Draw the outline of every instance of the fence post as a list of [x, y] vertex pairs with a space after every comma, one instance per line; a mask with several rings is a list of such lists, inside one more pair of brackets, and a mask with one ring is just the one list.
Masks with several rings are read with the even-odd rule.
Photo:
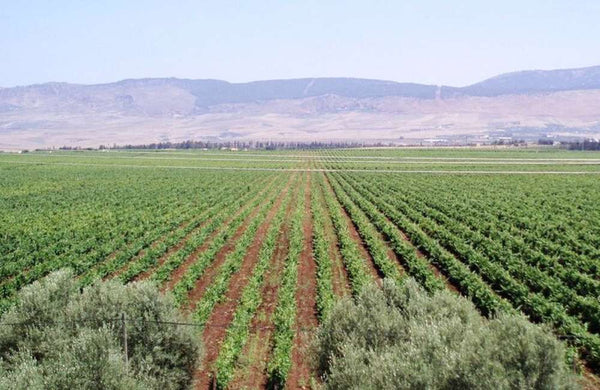
[[127, 369], [128, 367], [128, 345], [127, 334], [126, 323], [125, 314], [124, 311], [121, 315], [122, 328], [123, 334], [124, 354], [124, 359], [126, 367]]

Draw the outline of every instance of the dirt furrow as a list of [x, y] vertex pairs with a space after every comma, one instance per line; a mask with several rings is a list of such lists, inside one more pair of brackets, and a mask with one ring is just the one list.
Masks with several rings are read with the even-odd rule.
[[316, 302], [317, 291], [316, 280], [317, 267], [313, 254], [313, 220], [310, 206], [311, 182], [311, 176], [309, 172], [304, 190], [305, 202], [305, 212], [303, 224], [304, 246], [300, 256], [298, 271], [296, 298], [297, 313], [296, 318], [296, 331], [292, 353], [292, 367], [285, 387], [291, 389], [307, 388], [313, 376], [311, 372], [309, 350], [311, 337], [318, 325]]
[[207, 219], [203, 221], [203, 222], [186, 234], [184, 238], [174, 246], [170, 248], [158, 259], [156, 264], [145, 271], [137, 275], [133, 280], [134, 282], [144, 280], [151, 276], [154, 272], [157, 269], [164, 264], [164, 263], [171, 255], [179, 250], [184, 246], [191, 236], [203, 228], [209, 223], [211, 222], [211, 219]]
[[265, 388], [267, 384], [266, 366], [272, 342], [273, 327], [272, 317], [276, 307], [278, 291], [288, 252], [291, 214], [295, 203], [295, 198], [287, 204], [282, 231], [278, 238], [277, 245], [269, 267], [261, 293], [262, 301], [251, 323], [251, 332], [240, 359], [236, 376], [229, 387], [233, 389], [245, 388], [252, 389]]
[[[244, 258], [240, 269], [231, 277], [224, 301], [216, 305], [207, 322], [202, 335], [205, 351], [202, 367], [195, 375], [195, 387], [199, 389], [207, 389], [211, 385], [213, 365], [217, 358], [222, 343], [225, 338], [227, 327], [232, 321], [237, 305], [250, 276], [256, 264], [262, 243], [266, 236], [269, 228], [289, 189], [290, 182], [288, 182], [269, 211], [265, 219], [259, 227], [253, 240]], [[202, 291], [213, 281], [205, 274], [203, 286]], [[218, 272], [218, 267], [214, 267], [213, 276]], [[218, 326], [210, 326], [214, 323]]]
[[366, 245], [360, 236], [356, 226], [344, 208], [339, 202], [328, 177], [325, 174], [325, 180], [326, 190], [332, 194], [341, 211], [341, 213], [348, 227], [348, 230], [353, 241], [357, 243], [358, 248], [362, 256], [366, 261], [367, 268], [372, 275], [374, 279], [380, 283], [383, 276], [381, 272], [376, 267], [373, 259], [367, 249]]
[[386, 250], [388, 258], [394, 262], [397, 266], [401, 274], [406, 274], [406, 270], [402, 264], [400, 257], [398, 256], [390, 246], [390, 245], [389, 241], [385, 239], [384, 235], [380, 233], [378, 233], [379, 238], [384, 242], [386, 246]]
[[[428, 260], [427, 256], [413, 243], [403, 230], [398, 227], [394, 222], [390, 220], [388, 216], [383, 213], [381, 215], [392, 225], [394, 226], [404, 241], [408, 243], [413, 249], [417, 257], [424, 260], [428, 267], [434, 274], [437, 277], [441, 279], [444, 283], [447, 289], [458, 294], [460, 294], [459, 288], [453, 284], [439, 268]], [[398, 262], [402, 266], [401, 262], [401, 258], [394, 253]]]
[[[344, 266], [337, 239], [334, 226], [329, 213], [325, 212], [323, 214], [324, 228], [325, 236], [329, 244], [329, 255], [332, 262], [332, 278], [334, 295], [340, 297], [350, 294], [350, 283], [346, 268]], [[323, 196], [322, 188], [319, 191], [319, 201], [324, 211], [328, 209]]]
[[[216, 236], [220, 233], [222, 229], [226, 229], [231, 223], [234, 220], [245, 210], [245, 207], [241, 207], [223, 223], [221, 229], [217, 229], [211, 233], [209, 235], [202, 245], [195, 250], [172, 274], [168, 281], [167, 280], [161, 288], [162, 292], [172, 290], [187, 272], [189, 268], [193, 265], [200, 254], [208, 249]], [[258, 196], [263, 196], [272, 183], [271, 181], [264, 190], [260, 191], [258, 195], [257, 195], [247, 202], [247, 204], [251, 204]], [[252, 212], [254, 213], [258, 212], [259, 206]]]
[[[414, 250], [417, 257], [421, 259], [424, 259], [427, 265], [436, 277], [440, 278], [444, 283], [447, 289], [458, 294], [460, 294], [459, 290], [444, 274], [438, 267], [429, 261], [427, 257], [410, 239], [403, 230], [402, 230], [396, 225], [385, 215], [383, 215], [386, 220], [396, 227], [396, 228], [403, 240], [407, 242]], [[398, 257], [396, 258], [400, 261]]]
[[[143, 257], [149, 249], [153, 249], [167, 238], [167, 236], [177, 230], [184, 229], [190, 223], [189, 219], [180, 224], [177, 228], [166, 233], [157, 239], [153, 241], [150, 245], [140, 250], [136, 255], [131, 258], [122, 266], [118, 269], [102, 278], [104, 280], [117, 278], [129, 268], [133, 262]], [[116, 257], [116, 252], [113, 257]], [[102, 261], [104, 262], [109, 261], [108, 260]]]
[[193, 311], [198, 301], [202, 298], [207, 287], [211, 285], [215, 277], [229, 254], [234, 251], [236, 244], [247, 229], [249, 224], [252, 219], [256, 218], [260, 211], [262, 204], [255, 208], [249, 216], [245, 219], [241, 225], [230, 238], [228, 238], [224, 246], [219, 250], [214, 259], [204, 271], [201, 277], [196, 281], [193, 289], [188, 294], [188, 306], [183, 310]]

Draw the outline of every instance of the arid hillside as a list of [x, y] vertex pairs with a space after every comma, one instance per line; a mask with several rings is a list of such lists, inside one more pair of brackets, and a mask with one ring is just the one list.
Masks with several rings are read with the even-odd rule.
[[203, 140], [294, 140], [301, 141], [326, 140], [381, 141], [403, 143], [436, 142], [442, 140], [450, 142], [481, 142], [500, 137], [535, 140], [540, 137], [600, 137], [600, 67], [573, 70], [519, 72], [499, 76], [468, 87], [460, 88], [346, 78], [277, 80], [238, 84], [215, 80], [152, 79], [129, 80], [99, 85], [80, 85], [57, 83], [0, 89], [0, 149], [14, 149], [59, 146], [97, 146], [103, 144], [136, 144], [162, 141]]

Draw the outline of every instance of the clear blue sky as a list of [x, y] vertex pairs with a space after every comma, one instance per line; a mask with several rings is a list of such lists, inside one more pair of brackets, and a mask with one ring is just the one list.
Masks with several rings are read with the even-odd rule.
[[526, 69], [546, 69], [600, 65], [600, 0], [485, 0], [311, 1], [52, 1], [2, 0], [0, 11], [0, 86], [6, 87], [51, 81], [96, 83], [144, 77], [216, 78], [235, 82], [265, 79], [328, 76], [360, 77], [462, 86], [503, 72]]

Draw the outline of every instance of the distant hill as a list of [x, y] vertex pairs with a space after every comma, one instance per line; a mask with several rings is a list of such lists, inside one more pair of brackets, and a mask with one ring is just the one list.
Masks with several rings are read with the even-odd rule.
[[[43, 98], [52, 100], [63, 99], [63, 103], [82, 103], [113, 104], [124, 109], [135, 102], [134, 96], [141, 93], [152, 94], [162, 89], [169, 92], [174, 88], [195, 97], [194, 105], [200, 108], [223, 104], [247, 103], [283, 99], [296, 99], [326, 95], [334, 95], [358, 99], [375, 97], [396, 96], [426, 99], [434, 98], [438, 87], [411, 83], [400, 83], [388, 81], [347, 78], [322, 78], [258, 81], [246, 83], [231, 83], [219, 80], [196, 80], [169, 78], [157, 78], [155, 79], [139, 79], [125, 80], [113, 83], [94, 85], [82, 85], [63, 83], [50, 83], [20, 87], [0, 89], [0, 104], [9, 101], [14, 105], [15, 99], [25, 105], [29, 103], [44, 104]], [[107, 94], [112, 94], [112, 102], [104, 100]]]
[[186, 81], [180, 85], [189, 91], [197, 98], [196, 103], [200, 106], [207, 106], [226, 103], [243, 103], [281, 99], [295, 99], [325, 95], [329, 94], [359, 99], [373, 97], [396, 96], [423, 98], [433, 98], [437, 87], [411, 83], [399, 83], [388, 81], [347, 78], [314, 78], [307, 79], [273, 80], [234, 84], [207, 80], [192, 80]]
[[70, 145], [92, 146], [104, 143], [145, 143], [168, 140], [177, 141], [188, 139], [227, 139], [362, 140], [408, 140], [415, 143], [427, 138], [468, 139], [470, 134], [477, 134], [477, 140], [485, 140], [490, 136], [534, 138], [546, 134], [566, 134], [571, 137], [600, 136], [600, 111], [598, 105], [600, 94], [600, 66], [586, 68], [545, 71], [527, 71], [503, 74], [466, 87], [451, 87], [355, 78], [312, 78], [231, 83], [222, 80], [164, 78], [132, 79], [103, 84], [87, 85], [53, 82], [35, 85], [0, 89], [0, 149]]
[[[393, 96], [423, 99], [434, 99], [439, 88], [433, 85], [353, 78], [312, 78], [257, 81], [246, 83], [231, 83], [219, 80], [199, 79], [153, 78], [155, 79], [131, 79], [112, 83], [93, 85], [83, 85], [53, 82], [22, 87], [8, 88], [0, 88], [0, 103], [7, 105], [6, 100], [22, 97], [29, 94], [50, 97], [61, 97], [74, 100], [93, 101], [95, 96], [112, 91], [118, 103], [127, 104], [127, 91], [152, 90], [159, 88], [175, 88], [183, 90], [195, 97], [195, 105], [202, 107], [223, 104], [256, 102], [280, 99], [297, 99], [331, 94], [356, 99]], [[466, 87], [455, 87], [443, 86], [439, 97], [470, 96], [490, 96], [576, 90], [600, 89], [600, 66], [586, 68], [555, 70], [537, 70], [516, 72], [503, 74]]]
[[558, 70], [539, 70], [523, 71], [503, 74], [463, 88], [458, 88], [458, 91], [463, 94], [473, 96], [495, 96], [509, 94], [529, 94], [533, 93], [578, 90], [600, 89], [600, 66], [583, 68]]

